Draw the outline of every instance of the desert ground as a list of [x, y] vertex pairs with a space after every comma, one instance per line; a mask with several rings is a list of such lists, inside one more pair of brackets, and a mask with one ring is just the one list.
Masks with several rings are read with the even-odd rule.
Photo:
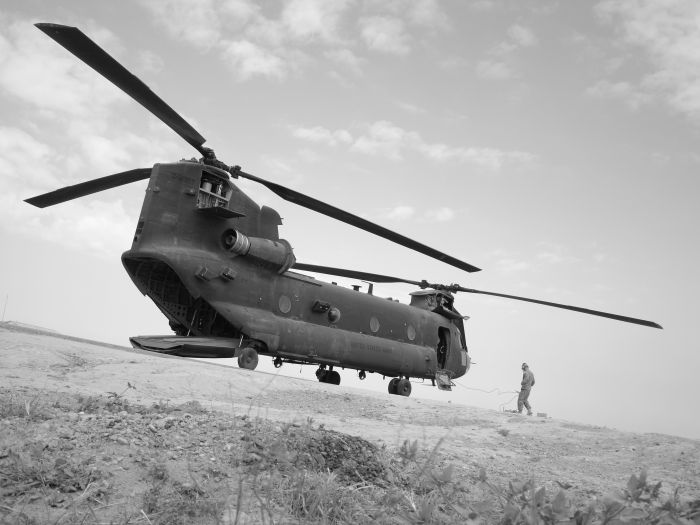
[[612, 501], [625, 502], [637, 512], [655, 498], [659, 515], [674, 514], [679, 523], [700, 523], [700, 441], [659, 434], [638, 434], [544, 417], [531, 417], [455, 404], [393, 396], [231, 367], [72, 338], [6, 323], [0, 325], [0, 520], [4, 523], [297, 523], [315, 522], [458, 523], [536, 523], [534, 507], [541, 522], [558, 522], [602, 523], [604, 514], [616, 512]]

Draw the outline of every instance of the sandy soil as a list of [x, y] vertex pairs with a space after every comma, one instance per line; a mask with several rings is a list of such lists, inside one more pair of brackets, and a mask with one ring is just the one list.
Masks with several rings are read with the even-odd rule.
[[206, 409], [213, 409], [232, 416], [256, 416], [275, 424], [315, 422], [329, 429], [359, 437], [381, 446], [397, 450], [404, 442], [417, 440], [422, 448], [429, 450], [439, 444], [440, 463], [455, 465], [456, 476], [466, 482], [486, 475], [493, 484], [507, 485], [512, 480], [533, 478], [537, 484], [554, 493], [561, 487], [566, 487], [574, 499], [585, 501], [622, 489], [631, 475], [645, 469], [651, 482], [661, 481], [667, 494], [677, 489], [688, 497], [700, 497], [700, 441], [659, 434], [637, 434], [549, 418], [531, 417], [455, 404], [405, 398], [217, 365], [216, 361], [202, 362], [13, 328], [3, 324], [0, 328], [0, 386], [9, 390], [53, 392], [57, 395], [74, 394], [104, 396], [111, 392], [120, 394], [134, 404], [149, 405], [166, 402], [173, 406], [195, 401]]

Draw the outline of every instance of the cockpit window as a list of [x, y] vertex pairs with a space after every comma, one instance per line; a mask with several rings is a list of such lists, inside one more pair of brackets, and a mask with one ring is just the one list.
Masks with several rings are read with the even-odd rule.
[[416, 307], [425, 309], [431, 311], [453, 311], [453, 306], [454, 298], [449, 294], [438, 291], [419, 291], [411, 293], [411, 305]]

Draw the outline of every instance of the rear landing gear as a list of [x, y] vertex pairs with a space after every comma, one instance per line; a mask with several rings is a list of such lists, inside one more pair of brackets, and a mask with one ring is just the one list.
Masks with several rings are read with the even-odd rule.
[[339, 385], [341, 378], [338, 372], [331, 369], [327, 370], [324, 368], [319, 368], [316, 372], [316, 376], [319, 382], [336, 385]]
[[406, 397], [410, 396], [412, 389], [409, 379], [405, 378], [393, 378], [390, 382], [388, 386], [388, 391], [390, 394], [399, 395]]
[[238, 366], [243, 369], [254, 370], [257, 366], [259, 358], [256, 349], [252, 347], [244, 347], [238, 357]]

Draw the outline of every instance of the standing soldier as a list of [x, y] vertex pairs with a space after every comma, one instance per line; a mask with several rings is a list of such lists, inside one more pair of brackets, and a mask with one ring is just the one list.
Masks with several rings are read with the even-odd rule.
[[530, 416], [532, 415], [531, 407], [528, 401], [531, 389], [534, 386], [535, 382], [534, 374], [530, 370], [527, 363], [523, 363], [521, 367], [523, 372], [523, 377], [521, 383], [521, 390], [518, 399], [518, 413], [522, 413], [524, 406], [527, 410], [527, 415]]

